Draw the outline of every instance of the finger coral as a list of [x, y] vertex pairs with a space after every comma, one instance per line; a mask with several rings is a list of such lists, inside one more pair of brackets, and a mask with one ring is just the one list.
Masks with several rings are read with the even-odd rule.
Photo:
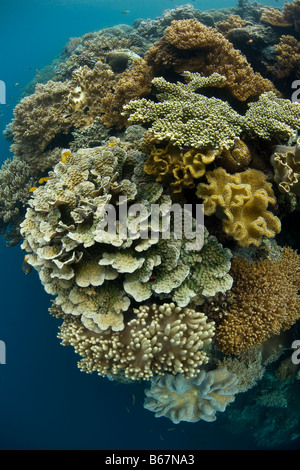
[[190, 422], [196, 422], [200, 420], [211, 422], [216, 420], [216, 413], [225, 411], [227, 405], [235, 400], [235, 395], [237, 392], [238, 377], [234, 374], [229, 372], [224, 368], [219, 368], [208, 372], [201, 370], [195, 378], [187, 379], [181, 374], [175, 376], [167, 374], [161, 377], [159, 376], [151, 379], [151, 388], [145, 390], [146, 398], [144, 404], [145, 408], [155, 413], [155, 417], [160, 417], [164, 416], [168, 418], [175, 424], [185, 421]]
[[267, 210], [269, 204], [275, 205], [276, 201], [271, 184], [267, 182], [265, 174], [256, 169], [249, 169], [243, 172], [232, 175], [228, 174], [223, 168], [218, 168], [214, 170], [206, 173], [208, 184], [200, 183], [197, 188], [197, 196], [203, 199], [205, 215], [211, 215], [221, 209], [225, 217], [223, 221], [223, 226], [225, 233], [233, 237], [241, 246], [248, 246], [251, 244], [258, 246], [261, 242], [263, 236], [269, 237], [273, 237], [280, 232], [281, 227], [280, 220]]
[[240, 51], [234, 49], [233, 45], [220, 33], [216, 30], [192, 19], [186, 20], [172, 21], [171, 25], [166, 29], [165, 34], [147, 53], [145, 58], [157, 73], [165, 68], [172, 69], [178, 73], [182, 73], [184, 71], [199, 72], [205, 76], [208, 76], [216, 72], [226, 77], [226, 83], [222, 83], [230, 90], [234, 97], [241, 101], [245, 101], [250, 98], [255, 100], [262, 92], [271, 91], [277, 92], [272, 82], [262, 77], [259, 73], [255, 73], [245, 58]]
[[[129, 321], [121, 332], [92, 332], [84, 327], [78, 318], [64, 316], [64, 321], [60, 328], [59, 337], [64, 345], [71, 345], [82, 358], [78, 365], [81, 370], [88, 373], [97, 372], [102, 376], [108, 375], [116, 376], [120, 375], [133, 380], [148, 380], [155, 374], [163, 374], [167, 372], [175, 374], [179, 373], [186, 377], [195, 377], [202, 365], [208, 362], [208, 357], [204, 349], [211, 343], [214, 332], [214, 322], [207, 322], [207, 317], [202, 313], [189, 308], [181, 308], [172, 303], [163, 305], [141, 306], [137, 309], [133, 309], [134, 318]], [[57, 315], [57, 306], [51, 308], [52, 314]]]
[[278, 186], [281, 191], [287, 193], [293, 193], [298, 196], [300, 196], [300, 143], [299, 138], [295, 146], [276, 146], [274, 152], [271, 157], [271, 163], [274, 169], [275, 174], [274, 179]]
[[206, 151], [202, 153], [194, 149], [187, 150], [185, 151], [173, 146], [169, 143], [165, 148], [157, 148], [151, 151], [150, 155], [144, 166], [144, 169], [147, 174], [156, 176], [156, 181], [164, 183], [170, 181], [170, 186], [173, 190], [174, 193], [179, 193], [186, 188], [190, 189], [195, 187], [194, 179], [199, 178], [205, 174], [206, 166], [214, 161], [216, 157], [220, 152], [215, 150]]
[[237, 354], [263, 342], [272, 335], [277, 335], [281, 332], [290, 328], [300, 316], [300, 301], [298, 293], [300, 286], [300, 256], [294, 251], [286, 247], [278, 260], [262, 260], [254, 264], [244, 259], [234, 258], [232, 265], [231, 273], [234, 279], [231, 301], [229, 308], [229, 313], [218, 327], [216, 331], [216, 347], [226, 354]]
[[[169, 196], [162, 195], [163, 187], [143, 172], [144, 154], [115, 139], [111, 145], [79, 150], [75, 154], [64, 150], [61, 162], [56, 165], [47, 182], [33, 192], [25, 218], [21, 225], [21, 233], [25, 239], [22, 248], [28, 252], [28, 263], [35, 267], [47, 292], [57, 297], [56, 302], [64, 313], [79, 316], [86, 327], [97, 332], [106, 329], [120, 330], [124, 328], [123, 312], [128, 310], [131, 298], [140, 303], [154, 296], [171, 299], [184, 308], [192, 298], [214, 295], [217, 291], [224, 292], [232, 287], [232, 278], [227, 274], [230, 268], [231, 251], [224, 248], [203, 228], [203, 232], [181, 233], [179, 238], [172, 228], [174, 224], [169, 216], [173, 204]], [[160, 206], [165, 219], [163, 223], [152, 215], [152, 204]], [[189, 214], [184, 212], [184, 217], [190, 217], [192, 231], [194, 218]], [[183, 225], [183, 220], [176, 222]]]

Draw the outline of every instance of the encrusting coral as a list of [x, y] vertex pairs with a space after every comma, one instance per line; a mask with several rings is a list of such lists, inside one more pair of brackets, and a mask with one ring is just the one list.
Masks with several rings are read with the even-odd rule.
[[223, 216], [223, 227], [226, 234], [232, 236], [241, 246], [260, 245], [263, 236], [269, 237], [273, 237], [280, 232], [281, 226], [280, 220], [269, 211], [267, 211], [269, 204], [275, 205], [276, 201], [271, 184], [267, 182], [266, 175], [258, 170], [253, 169], [249, 169], [243, 172], [230, 175], [222, 168], [220, 167], [205, 174], [208, 184], [200, 183], [197, 188], [197, 196], [203, 199], [205, 215], [211, 215], [221, 209]]
[[156, 181], [164, 183], [170, 182], [170, 186], [173, 190], [174, 193], [179, 193], [186, 188], [191, 189], [195, 187], [194, 179], [200, 178], [205, 174], [206, 166], [214, 161], [216, 157], [220, 152], [212, 150], [201, 153], [195, 149], [183, 150], [168, 143], [168, 145], [164, 148], [156, 148], [152, 150], [149, 157], [144, 165], [144, 169], [147, 174], [156, 176]]
[[[186, 377], [195, 377], [202, 365], [208, 362], [208, 357], [204, 349], [211, 343], [214, 332], [214, 322], [207, 322], [207, 317], [202, 313], [189, 308], [180, 308], [173, 303], [160, 305], [142, 306], [137, 309], [133, 309], [133, 317], [121, 332], [92, 332], [84, 327], [77, 317], [63, 315], [64, 321], [61, 326], [59, 336], [63, 345], [71, 345], [82, 358], [78, 365], [81, 370], [89, 373], [96, 372], [102, 376], [108, 375], [116, 376], [120, 375], [133, 380], [148, 380], [154, 375], [169, 372], [173, 374], [181, 374]], [[59, 310], [55, 306], [49, 310], [55, 315], [61, 316]]]
[[156, 73], [166, 69], [174, 69], [178, 74], [184, 71], [199, 72], [205, 76], [209, 76], [213, 73], [218, 73], [226, 77], [226, 82], [218, 85], [225, 86], [230, 90], [234, 97], [241, 101], [245, 101], [250, 98], [255, 100], [262, 93], [268, 91], [278, 92], [270, 80], [264, 78], [258, 73], [254, 71], [240, 51], [236, 50], [230, 42], [220, 33], [211, 27], [207, 27], [198, 21], [191, 19], [184, 20], [173, 21], [170, 26], [166, 29], [165, 34], [147, 53], [145, 58], [150, 65], [152, 65]]
[[231, 273], [234, 279], [231, 302], [229, 308], [229, 313], [216, 329], [216, 347], [226, 354], [237, 354], [263, 342], [272, 335], [277, 335], [282, 331], [289, 329], [300, 317], [300, 299], [298, 293], [300, 286], [300, 256], [290, 248], [285, 248], [279, 260], [262, 260], [256, 263], [235, 257], [232, 264]]
[[167, 374], [162, 377], [158, 376], [151, 379], [151, 388], [145, 390], [146, 398], [144, 404], [145, 408], [155, 413], [155, 417], [159, 417], [164, 416], [168, 418], [175, 424], [183, 421], [194, 422], [201, 420], [211, 422], [216, 420], [216, 412], [221, 411], [225, 411], [227, 405], [235, 400], [235, 395], [238, 391], [238, 379], [236, 375], [227, 371], [225, 368], [218, 368], [208, 372], [201, 370], [195, 378], [187, 379], [181, 375], [171, 375]]
[[[187, 306], [191, 298], [214, 295], [217, 291], [224, 292], [232, 287], [232, 278], [227, 274], [230, 268], [231, 252], [220, 245], [215, 238], [210, 236], [203, 226], [203, 232], [182, 233], [179, 238], [173, 231], [173, 222], [169, 216], [162, 222], [152, 217], [151, 208], [152, 204], [160, 205], [163, 216], [170, 214], [172, 203], [170, 197], [162, 194], [164, 188], [143, 172], [144, 155], [127, 144], [115, 139], [106, 145], [90, 149], [81, 149], [73, 155], [69, 150], [62, 153], [62, 160], [49, 175], [49, 180], [34, 191], [24, 220], [21, 225], [21, 233], [25, 239], [22, 246], [28, 253], [27, 257], [28, 263], [35, 267], [47, 292], [56, 296], [56, 303], [67, 314], [78, 315], [86, 327], [97, 332], [106, 329], [120, 330], [124, 328], [123, 312], [128, 310], [131, 298], [139, 303], [153, 296], [171, 299], [181, 307]], [[118, 212], [109, 223], [107, 213], [116, 208]], [[150, 229], [154, 236], [143, 237]], [[185, 213], [184, 218], [189, 216], [192, 225], [193, 221], [190, 213]], [[177, 228], [183, 221], [176, 220]]]
[[285, 193], [292, 193], [296, 195], [296, 196], [300, 196], [300, 139], [298, 139], [295, 146], [276, 146], [273, 153], [271, 157], [271, 163], [274, 169], [274, 179], [278, 186], [280, 190]]

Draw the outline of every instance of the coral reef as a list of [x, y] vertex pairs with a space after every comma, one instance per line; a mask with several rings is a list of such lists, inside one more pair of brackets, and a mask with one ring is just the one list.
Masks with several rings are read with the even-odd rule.
[[[208, 357], [204, 349], [211, 343], [214, 332], [214, 323], [206, 321], [206, 316], [202, 313], [189, 308], [180, 308], [173, 303], [160, 305], [141, 306], [137, 309], [133, 309], [134, 318], [127, 322], [125, 328], [119, 332], [91, 332], [75, 317], [68, 318], [64, 315], [64, 321], [60, 328], [59, 337], [64, 345], [70, 345], [74, 347], [76, 352], [84, 358], [79, 361], [79, 368], [88, 373], [96, 371], [100, 375], [123, 376], [132, 380], [149, 380], [153, 375], [166, 373], [179, 374], [185, 377], [195, 377], [202, 365], [208, 363]], [[61, 315], [55, 306], [49, 310], [55, 315]]]
[[144, 166], [144, 169], [147, 174], [156, 176], [156, 181], [166, 183], [170, 182], [170, 186], [173, 190], [174, 193], [179, 193], [185, 188], [191, 189], [195, 187], [194, 179], [199, 178], [205, 174], [206, 166], [214, 161], [216, 157], [220, 152], [213, 150], [207, 151], [203, 153], [194, 149], [184, 151], [168, 143], [168, 145], [164, 148], [157, 148], [152, 150], [149, 157]]
[[227, 354], [237, 354], [263, 342], [272, 335], [277, 335], [282, 331], [289, 329], [300, 317], [300, 299], [298, 294], [300, 275], [300, 256], [289, 248], [285, 248], [279, 260], [263, 260], [256, 263], [252, 263], [244, 259], [234, 258], [231, 271], [234, 281], [233, 287], [231, 291], [233, 296], [228, 315], [216, 330], [216, 347]]
[[[214, 295], [217, 291], [224, 292], [232, 287], [232, 278], [227, 274], [230, 267], [231, 252], [224, 248], [203, 227], [203, 234], [192, 233], [188, 240], [185, 233], [178, 239], [170, 229], [172, 222], [170, 216], [161, 226], [158, 219], [156, 229], [151, 214], [151, 204], [160, 204], [165, 215], [169, 214], [172, 202], [168, 196], [162, 195], [162, 187], [143, 172], [143, 154], [116, 139], [106, 146], [89, 149], [81, 149], [73, 155], [70, 151], [63, 152], [62, 160], [49, 175], [49, 180], [33, 192], [25, 218], [21, 225], [21, 233], [25, 239], [22, 246], [28, 253], [26, 261], [38, 270], [40, 278], [47, 292], [57, 296], [56, 302], [66, 314], [80, 315], [83, 323], [86, 327], [97, 332], [109, 328], [120, 330], [124, 328], [123, 312], [129, 308], [130, 298], [140, 302], [148, 299], [153, 295], [172, 299], [181, 307], [187, 306], [191, 298]], [[118, 207], [119, 217], [108, 223], [107, 213], [113, 207]], [[133, 203], [142, 205], [142, 220], [140, 214], [129, 210]], [[143, 235], [151, 226], [152, 231], [157, 230], [157, 236], [145, 239]], [[126, 204], [129, 213], [120, 215]], [[195, 245], [190, 249], [193, 236]], [[145, 223], [141, 228], [141, 220]]]
[[234, 401], [238, 380], [235, 374], [230, 373], [224, 368], [219, 368], [208, 372], [201, 370], [195, 378], [190, 379], [186, 379], [181, 375], [165, 375], [161, 377], [156, 377], [151, 380], [151, 388], [145, 390], [146, 398], [144, 404], [145, 408], [155, 413], [155, 417], [159, 417], [164, 416], [170, 419], [175, 425], [182, 421], [195, 422], [202, 420], [209, 422], [215, 421], [217, 411], [223, 412], [229, 404]]
[[254, 72], [247, 60], [239, 51], [234, 49], [233, 45], [220, 33], [214, 29], [206, 26], [195, 20], [190, 19], [186, 20], [173, 21], [170, 27], [166, 29], [165, 34], [162, 39], [149, 50], [145, 57], [149, 64], [153, 66], [156, 73], [165, 69], [174, 69], [177, 73], [181, 73], [185, 71], [196, 72], [200, 72], [207, 77], [213, 73], [218, 73], [226, 77], [226, 86], [231, 92], [234, 97], [241, 101], [245, 101], [250, 98], [255, 100], [262, 93], [268, 91], [276, 92], [276, 89], [272, 82], [264, 78], [258, 73]]
[[274, 152], [271, 157], [271, 163], [274, 169], [274, 179], [278, 186], [281, 191], [285, 193], [292, 193], [296, 195], [296, 196], [300, 196], [300, 140], [298, 139], [295, 146], [276, 146]]
[[249, 169], [243, 172], [232, 175], [228, 174], [223, 168], [218, 168], [205, 174], [208, 184], [200, 183], [197, 187], [197, 196], [203, 200], [204, 206], [204, 213], [209, 216], [215, 213], [217, 210], [222, 211], [223, 223], [223, 227], [226, 234], [231, 236], [238, 242], [240, 246], [259, 245], [264, 237], [274, 237], [276, 233], [279, 233], [281, 228], [280, 220], [271, 213], [268, 209], [269, 204], [274, 205], [276, 201], [271, 184], [267, 182], [265, 174], [256, 169]]

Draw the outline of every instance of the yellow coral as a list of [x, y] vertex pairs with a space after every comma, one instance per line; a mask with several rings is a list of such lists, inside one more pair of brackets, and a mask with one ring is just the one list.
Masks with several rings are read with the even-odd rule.
[[153, 150], [145, 164], [144, 169], [147, 174], [155, 175], [158, 182], [166, 182], [168, 179], [173, 180], [170, 184], [174, 191], [174, 193], [179, 193], [185, 188], [191, 189], [195, 187], [194, 179], [199, 178], [205, 174], [206, 166], [214, 161], [219, 152], [215, 150], [207, 151], [203, 153], [195, 149], [186, 150], [182, 150], [175, 146], [169, 143], [165, 148], [157, 148]]
[[296, 146], [292, 147], [286, 146], [276, 146], [274, 154], [271, 157], [271, 163], [274, 169], [275, 174], [274, 179], [277, 184], [282, 192], [289, 193], [293, 193], [300, 197], [300, 139], [298, 139]]
[[224, 215], [223, 226], [225, 233], [231, 236], [242, 246], [259, 245], [263, 236], [271, 237], [280, 232], [281, 227], [280, 220], [267, 210], [269, 204], [275, 205], [276, 201], [271, 184], [266, 181], [266, 176], [258, 170], [253, 169], [249, 169], [243, 172], [230, 175], [222, 168], [218, 168], [205, 174], [209, 184], [200, 183], [197, 188], [197, 196], [204, 199], [204, 215], [211, 215], [215, 213], [218, 208], [222, 209]]

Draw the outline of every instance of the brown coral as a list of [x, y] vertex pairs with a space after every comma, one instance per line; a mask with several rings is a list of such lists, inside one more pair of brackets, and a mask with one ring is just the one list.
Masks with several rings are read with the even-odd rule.
[[223, 21], [219, 21], [216, 25], [217, 28], [219, 32], [223, 34], [224, 37], [228, 39], [230, 36], [231, 31], [236, 28], [240, 28], [246, 25], [247, 21], [244, 20], [238, 15], [231, 14], [227, 19]]
[[234, 146], [230, 149], [223, 149], [219, 156], [217, 158], [217, 163], [228, 171], [232, 173], [239, 172], [243, 171], [247, 169], [252, 158], [252, 156], [249, 148], [243, 140], [236, 138], [234, 144]]
[[294, 2], [286, 2], [284, 6], [282, 11], [274, 8], [270, 8], [264, 11], [260, 19], [263, 22], [271, 25], [277, 27], [281, 27], [285, 28], [294, 27], [298, 33], [300, 30], [300, 0], [294, 0]]
[[284, 78], [288, 76], [292, 73], [299, 74], [300, 68], [300, 43], [297, 39], [292, 36], [288, 35], [282, 35], [279, 43], [275, 46], [277, 62], [276, 66], [270, 70], [276, 75], [277, 78]]
[[131, 100], [141, 98], [147, 96], [151, 90], [151, 81], [153, 78], [152, 69], [143, 58], [135, 59], [133, 68], [124, 72], [119, 76], [116, 84], [112, 90], [106, 94], [102, 101], [101, 109], [103, 114], [102, 116], [102, 120], [107, 127], [113, 126], [119, 129], [125, 126], [126, 118], [120, 114], [123, 110], [123, 106]]
[[194, 179], [199, 178], [205, 174], [206, 166], [214, 161], [219, 152], [216, 150], [209, 150], [201, 152], [195, 149], [186, 150], [182, 150], [169, 143], [165, 148], [157, 148], [152, 150], [150, 155], [144, 166], [144, 169], [147, 174], [156, 176], [156, 181], [166, 183], [170, 181], [170, 185], [173, 189], [174, 193], [179, 193], [185, 188], [191, 189], [195, 187]]
[[300, 301], [298, 293], [300, 286], [300, 256], [290, 248], [285, 248], [281, 257], [277, 260], [262, 260], [256, 263], [252, 263], [244, 259], [234, 259], [232, 264], [231, 273], [234, 279], [232, 294], [233, 298], [230, 307], [230, 313], [218, 327], [216, 333], [216, 347], [226, 354], [237, 354], [263, 342], [272, 335], [277, 335], [281, 332], [290, 328], [300, 316]]
[[271, 157], [271, 163], [274, 169], [275, 174], [274, 179], [278, 186], [281, 192], [286, 193], [292, 193], [296, 195], [296, 196], [300, 196], [300, 139], [298, 139], [296, 146], [276, 146], [275, 151]]
[[172, 21], [171, 25], [166, 29], [165, 34], [147, 53], [145, 57], [148, 63], [153, 66], [156, 73], [166, 68], [173, 68], [177, 73], [181, 73], [185, 71], [199, 72], [205, 76], [208, 76], [215, 72], [225, 76], [227, 80], [226, 85], [234, 96], [241, 101], [257, 98], [260, 94], [266, 91], [273, 91], [278, 93], [273, 84], [268, 80], [263, 78], [259, 73], [255, 73], [241, 52], [235, 49], [231, 43], [220, 33], [211, 27], [207, 27], [196, 20], [190, 19], [186, 20]]
[[[97, 371], [99, 375], [104, 376], [108, 374], [115, 376], [120, 374], [133, 380], [147, 380], [155, 374], [163, 374], [167, 372], [174, 374], [182, 374], [187, 377], [195, 377], [199, 371], [201, 365], [207, 363], [208, 358], [202, 347], [210, 344], [214, 333], [214, 322], [206, 323], [207, 318], [204, 314], [188, 308], [177, 307], [174, 303], [160, 305], [142, 306], [134, 310], [135, 317], [127, 323], [123, 331], [119, 332], [105, 332], [97, 333], [87, 330], [77, 318], [66, 318], [60, 329], [59, 337], [64, 345], [72, 345], [83, 358], [78, 365], [81, 370], [90, 373]], [[61, 316], [58, 308], [54, 307], [49, 311], [56, 316]]]
[[209, 184], [200, 183], [197, 188], [197, 197], [203, 198], [205, 215], [211, 215], [221, 209], [224, 216], [223, 227], [226, 234], [232, 236], [241, 246], [260, 245], [263, 236], [270, 237], [274, 237], [276, 233], [279, 233], [281, 228], [280, 220], [267, 210], [269, 204], [275, 205], [276, 201], [271, 184], [266, 181], [266, 176], [261, 171], [253, 169], [249, 169], [243, 172], [230, 175], [222, 168], [218, 168], [205, 174]]

